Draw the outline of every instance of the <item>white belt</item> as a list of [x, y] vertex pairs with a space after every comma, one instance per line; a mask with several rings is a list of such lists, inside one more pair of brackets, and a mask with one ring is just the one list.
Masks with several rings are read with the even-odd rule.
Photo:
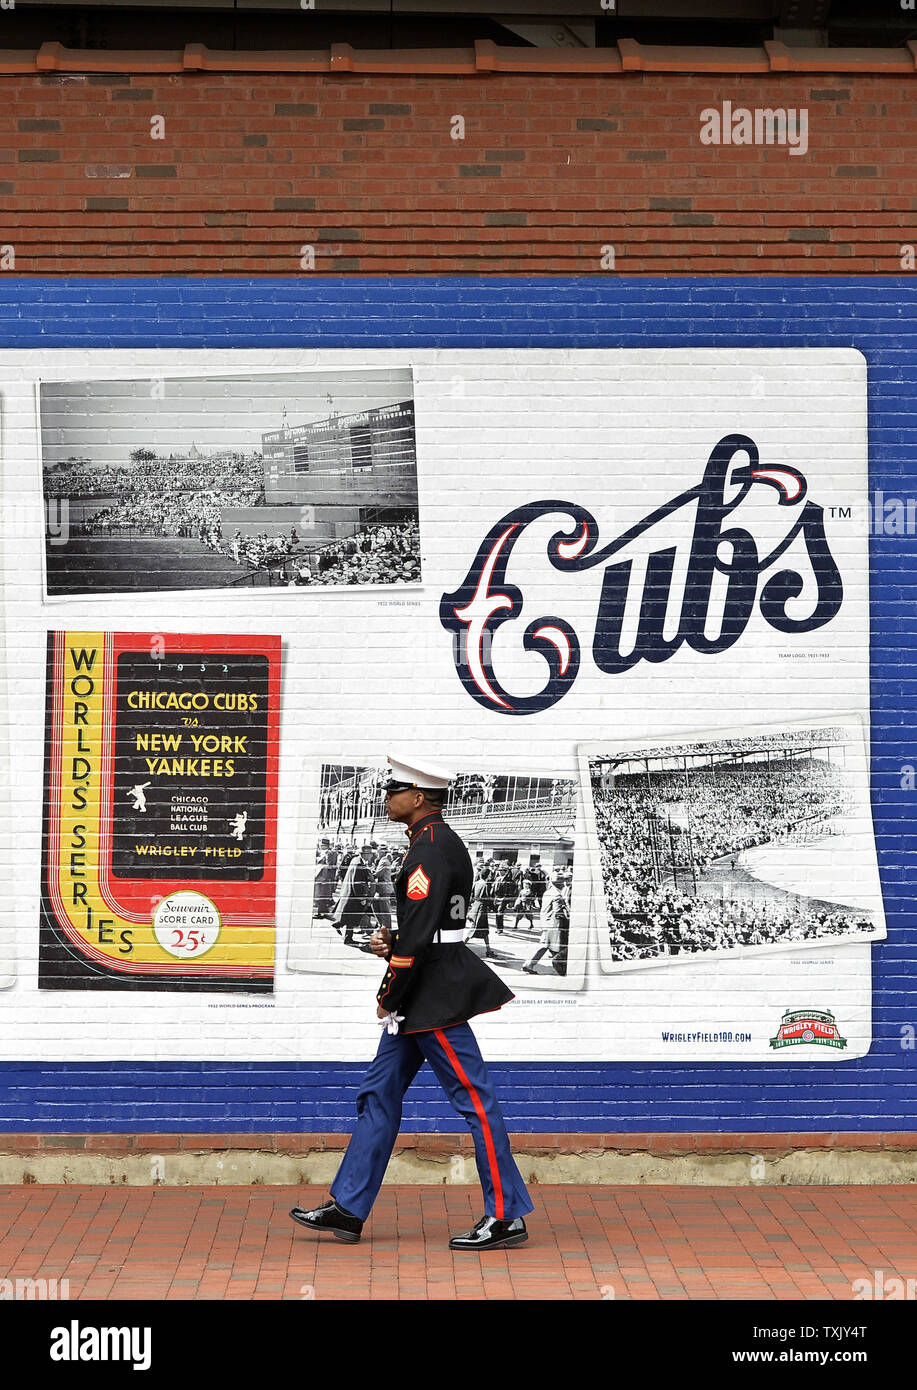
[[433, 944], [452, 944], [464, 942], [464, 928], [456, 928], [454, 929], [443, 929], [439, 931], [434, 939]]

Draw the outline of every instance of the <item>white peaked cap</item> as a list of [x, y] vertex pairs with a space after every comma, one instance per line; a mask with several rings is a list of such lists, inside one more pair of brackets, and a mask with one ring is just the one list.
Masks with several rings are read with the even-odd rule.
[[419, 758], [407, 754], [407, 761], [404, 756], [387, 755], [387, 760], [391, 770], [390, 779], [397, 782], [403, 782], [421, 789], [447, 789], [453, 775], [440, 765], [432, 763], [425, 758]]

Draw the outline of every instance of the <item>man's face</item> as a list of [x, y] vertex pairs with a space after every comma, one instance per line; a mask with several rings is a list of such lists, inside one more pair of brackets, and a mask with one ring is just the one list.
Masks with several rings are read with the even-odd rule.
[[414, 788], [409, 788], [386, 793], [386, 808], [390, 820], [398, 822], [407, 822], [415, 810], [423, 804], [423, 794]]

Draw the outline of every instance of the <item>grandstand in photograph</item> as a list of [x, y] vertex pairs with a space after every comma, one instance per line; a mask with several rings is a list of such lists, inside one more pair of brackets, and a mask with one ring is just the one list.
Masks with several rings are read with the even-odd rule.
[[576, 784], [574, 780], [526, 776], [502, 776], [473, 774], [458, 777], [450, 789], [445, 816], [467, 846], [472, 858], [491, 859], [527, 866], [539, 864], [549, 872], [571, 868], [573, 864]]
[[[622, 798], [637, 819], [644, 849], [645, 871], [656, 885], [668, 881], [676, 888], [689, 886], [696, 893], [699, 866], [706, 866], [713, 852], [725, 854], [776, 838], [814, 829], [824, 834], [827, 820], [843, 811], [843, 800], [829, 795], [815, 796], [804, 789], [817, 773], [823, 788], [830, 782], [840, 796], [846, 759], [845, 731], [838, 727], [777, 736], [768, 735], [747, 739], [642, 751], [639, 755], [595, 760], [592, 783], [611, 801]], [[728, 818], [729, 832], [711, 829], [720, 817]]]
[[[568, 869], [573, 865], [576, 782], [572, 779], [466, 774], [457, 776], [449, 789], [443, 815], [466, 845], [472, 858], [493, 859], [527, 867], [538, 863], [547, 871]], [[380, 769], [326, 764], [322, 771], [319, 824], [320, 834], [349, 835], [354, 842], [392, 838], [382, 787], [386, 776]], [[395, 826], [395, 839], [402, 845], [403, 828]]]
[[398, 845], [401, 854], [405, 846], [403, 826], [388, 819], [382, 787], [388, 775], [380, 768], [326, 763], [322, 765], [319, 810], [319, 830], [321, 835], [343, 836], [355, 843], [374, 840]]
[[875, 899], [868, 870], [875, 857], [863, 788], [851, 769], [863, 763], [862, 734], [850, 727], [837, 725], [591, 756], [588, 764], [612, 959], [651, 958], [872, 931]]

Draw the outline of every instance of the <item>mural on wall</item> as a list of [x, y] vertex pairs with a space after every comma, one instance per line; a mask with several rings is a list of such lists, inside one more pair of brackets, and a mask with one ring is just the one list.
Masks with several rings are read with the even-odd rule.
[[62, 631], [48, 634], [45, 803], [39, 987], [43, 989], [141, 988], [270, 991], [273, 985], [275, 860], [280, 638]]
[[413, 387], [409, 370], [218, 377], [41, 382], [40, 399], [43, 492], [48, 513], [58, 517], [58, 532], [47, 536], [45, 558], [47, 597], [111, 592], [226, 589], [237, 595], [255, 587], [353, 586], [420, 582], [420, 562]]
[[[447, 794], [443, 815], [467, 847], [474, 869], [474, 884], [465, 927], [465, 943], [514, 988], [581, 988], [588, 923], [588, 876], [574, 871], [579, 791], [575, 778], [457, 772]], [[291, 969], [378, 974], [378, 962], [368, 941], [378, 925], [395, 929], [393, 880], [397, 878], [407, 846], [404, 826], [388, 819], [382, 787], [388, 773], [380, 767], [325, 763], [320, 770], [311, 920], [308, 927], [295, 933], [289, 962]]]
[[[9, 705], [7, 689], [7, 673], [8, 665], [2, 607], [0, 605], [0, 827], [10, 826], [10, 833], [4, 833], [0, 828], [0, 869], [3, 873], [3, 882], [8, 884], [14, 881], [14, 867], [16, 859], [12, 841], [12, 822], [9, 743]], [[4, 892], [0, 898], [0, 989], [10, 988], [16, 981], [15, 905], [9, 892]]]
[[861, 722], [850, 722], [751, 732], [652, 746], [581, 747], [580, 757], [586, 795], [602, 966], [609, 970], [688, 961], [701, 955], [809, 948], [886, 936], [869, 800], [869, 781]]
[[[516, 999], [480, 1022], [492, 1056], [503, 1060], [814, 1061], [864, 1056], [871, 1044], [871, 954], [884, 931], [868, 808], [869, 648], [866, 361], [851, 348], [493, 349], [38, 349], [1, 357], [3, 502], [46, 525], [7, 529], [2, 560], [18, 735], [10, 746], [17, 852], [44, 865], [40, 933], [35, 888], [14, 886], [17, 975], [5, 994], [0, 1057], [43, 1060], [90, 1038], [99, 1057], [187, 1059], [270, 1060], [363, 1061], [378, 1039], [375, 1000], [382, 964], [366, 947], [374, 925], [393, 919], [389, 884], [404, 848], [404, 828], [388, 823], [377, 780], [388, 752], [407, 749], [456, 772], [446, 813], [478, 868], [466, 942], [506, 980]], [[829, 1047], [809, 1020], [831, 1014], [843, 1047]], [[79, 1017], [59, 1008], [64, 989], [81, 989]], [[217, 706], [225, 690], [258, 697], [256, 705]], [[113, 1014], [111, 991], [129, 990], [130, 1017]], [[785, 1014], [807, 1025], [778, 1048]], [[177, 697], [173, 704], [130, 703], [132, 692]]]

